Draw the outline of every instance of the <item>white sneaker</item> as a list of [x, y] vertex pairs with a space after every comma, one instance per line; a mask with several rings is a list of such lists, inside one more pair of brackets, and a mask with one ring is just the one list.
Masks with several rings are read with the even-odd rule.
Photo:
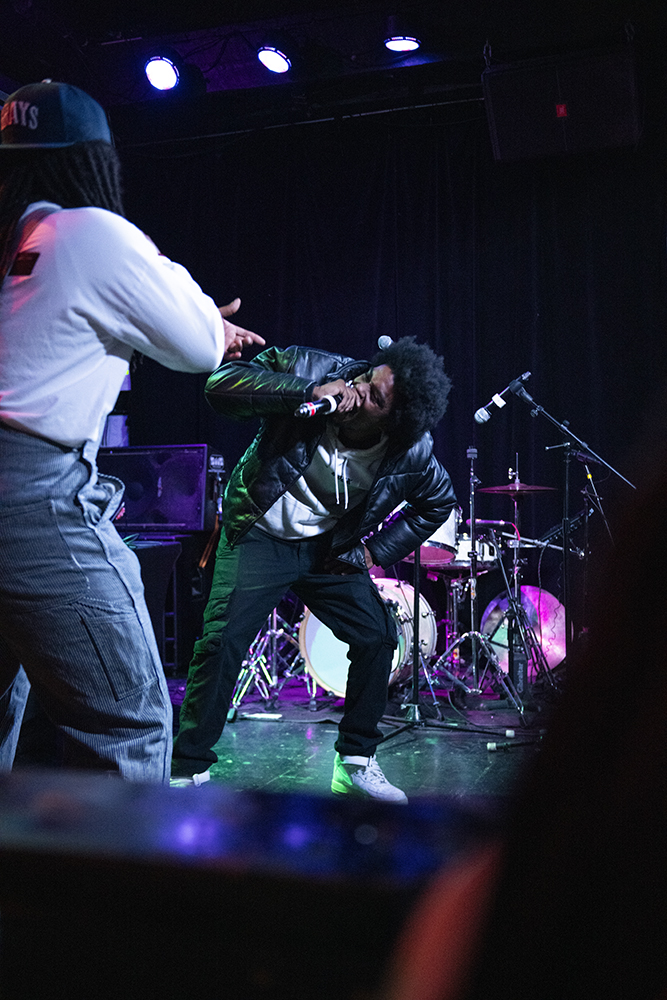
[[407, 804], [407, 797], [403, 791], [389, 783], [376, 760], [375, 756], [368, 758], [364, 757], [348, 756], [342, 757], [336, 753], [331, 789], [336, 794], [348, 794], [382, 801]]
[[211, 777], [209, 769], [207, 771], [187, 777], [171, 777], [169, 783], [171, 788], [179, 787], [194, 786], [198, 787], [210, 780]]

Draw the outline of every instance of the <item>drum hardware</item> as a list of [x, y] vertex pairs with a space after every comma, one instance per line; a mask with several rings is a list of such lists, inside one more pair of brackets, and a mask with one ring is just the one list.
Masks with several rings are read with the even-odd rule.
[[[446, 593], [446, 616], [440, 624], [444, 624], [445, 638], [445, 646], [453, 648], [449, 664], [450, 670], [456, 674], [461, 663], [459, 646], [453, 641], [460, 636], [460, 609], [470, 585], [469, 577], [471, 566], [470, 556], [471, 552], [470, 536], [464, 533], [457, 538], [455, 559], [449, 563], [437, 565], [428, 565], [428, 579], [441, 580], [445, 583]], [[480, 537], [476, 543], [478, 560], [477, 579], [495, 568], [497, 563], [497, 553], [484, 538]], [[441, 661], [439, 671], [444, 674]]]
[[[548, 669], [553, 671], [564, 660], [565, 652], [564, 607], [554, 596], [540, 587], [528, 586], [523, 585], [521, 589], [521, 602], [536, 640], [540, 648]], [[508, 601], [507, 593], [503, 592], [493, 599], [482, 614], [481, 623], [481, 631], [488, 636], [497, 653], [501, 667], [506, 671], [508, 667], [507, 618]], [[532, 649], [527, 667], [534, 680], [539, 668], [539, 661], [542, 657]]]
[[[477, 629], [478, 616], [477, 607], [477, 586], [479, 554], [475, 518], [475, 490], [479, 481], [474, 472], [474, 463], [478, 453], [475, 448], [469, 447], [466, 454], [470, 462], [470, 501], [469, 576], [467, 587], [469, 592], [471, 628], [468, 632], [455, 638], [431, 668], [433, 672], [440, 672], [455, 687], [466, 695], [481, 695], [478, 683], [480, 651], [486, 656], [487, 670], [491, 669], [499, 685], [518, 712], [521, 722], [525, 724], [523, 715], [524, 707], [510, 677], [505, 675], [501, 669], [495, 652], [487, 637]], [[406, 711], [406, 723], [384, 738], [387, 740], [412, 727], [426, 724], [419, 711], [419, 659], [415, 642], [413, 660], [412, 695]], [[453, 661], [455, 650], [470, 639], [472, 651], [471, 672], [474, 686], [469, 685], [445, 665]], [[416, 594], [419, 587], [420, 549], [414, 553], [414, 585]], [[435, 726], [447, 727], [434, 697], [438, 722], [429, 723]], [[458, 587], [454, 592], [458, 600], [462, 594]], [[442, 565], [437, 572], [449, 572]], [[458, 623], [458, 606], [454, 615]]]
[[[296, 675], [302, 668], [302, 663], [299, 653], [299, 643], [295, 636], [298, 626], [290, 626], [274, 609], [268, 618], [266, 623], [253, 639], [237, 680], [228, 712], [227, 721], [232, 722], [236, 719], [240, 705], [253, 689], [257, 690], [269, 710], [274, 708], [284, 685], [289, 678]], [[309, 678], [305, 677], [306, 683], [309, 686]], [[282, 668], [282, 677], [277, 671]]]
[[[445, 648], [449, 647], [460, 634], [460, 626], [459, 611], [467, 585], [460, 576], [449, 580], [446, 591], [446, 612], [447, 616], [445, 620]], [[455, 652], [450, 665], [453, 666], [458, 665], [459, 657], [459, 646], [454, 646]]]
[[[507, 485], [483, 488], [479, 491], [489, 494], [505, 495], [511, 498], [514, 508], [514, 534], [507, 536], [507, 547], [512, 553], [512, 580], [511, 585], [502, 559], [499, 563], [505, 582], [508, 599], [508, 604], [505, 616], [507, 628], [508, 673], [516, 689], [523, 698], [528, 694], [528, 664], [532, 657], [540, 672], [544, 670], [545, 676], [550, 676], [541, 650], [521, 603], [521, 564], [520, 553], [523, 543], [520, 533], [520, 501], [527, 496], [554, 491], [552, 487], [546, 487], [521, 483], [519, 475], [517, 454], [515, 470], [509, 469], [510, 481]], [[490, 534], [495, 546], [497, 544], [494, 527], [490, 527]]]
[[480, 631], [469, 631], [459, 636], [445, 650], [441, 656], [432, 667], [433, 673], [438, 672], [442, 674], [458, 689], [466, 695], [482, 695], [481, 687], [471, 688], [459, 677], [447, 668], [446, 664], [451, 658], [454, 652], [463, 643], [469, 639], [480, 650], [484, 653], [487, 663], [482, 677], [489, 671], [506, 696], [506, 700], [518, 711], [522, 725], [525, 725], [523, 702], [509, 674], [505, 674], [501, 668], [497, 654], [488, 636]]
[[[504, 565], [501, 559], [500, 566], [506, 588], [507, 608], [503, 617], [507, 628], [507, 667], [509, 675], [520, 694], [525, 698], [528, 694], [528, 665], [532, 661], [538, 674], [543, 674], [553, 685], [553, 680], [545, 655], [527, 615], [521, 599], [522, 592], [518, 554], [519, 546], [514, 548], [512, 586]], [[500, 626], [500, 621], [493, 635]], [[492, 538], [495, 533], [491, 530]]]
[[479, 683], [479, 647], [480, 643], [478, 625], [479, 620], [477, 591], [478, 563], [476, 513], [476, 488], [480, 482], [475, 473], [475, 461], [478, 456], [477, 449], [471, 446], [467, 450], [467, 456], [470, 462], [469, 483], [470, 545], [470, 573], [469, 600], [471, 625], [469, 635], [471, 640], [472, 660], [472, 673], [474, 692], [480, 692]]
[[[470, 462], [469, 489], [470, 517], [468, 523], [470, 534], [466, 541], [469, 547], [467, 551], [469, 571], [469, 577], [467, 585], [470, 605], [470, 630], [447, 644], [445, 651], [433, 667], [433, 671], [439, 671], [459, 689], [467, 695], [480, 695], [482, 691], [480, 685], [480, 653], [484, 654], [487, 664], [484, 674], [490, 669], [508, 699], [518, 711], [522, 720], [524, 707], [511, 677], [504, 677], [495, 652], [487, 638], [478, 628], [479, 621], [477, 591], [477, 581], [480, 575], [480, 564], [488, 570], [498, 562], [498, 547], [494, 538], [492, 550], [483, 548], [487, 543], [477, 536], [477, 520], [475, 515], [476, 495], [479, 480], [475, 473], [475, 461], [478, 455], [477, 449], [470, 447], [466, 452]], [[472, 657], [470, 671], [472, 685], [467, 684], [445, 666], [448, 662], [453, 666], [454, 658], [462, 643], [470, 639]], [[461, 594], [460, 589], [452, 588], [452, 601], [459, 601]], [[454, 614], [458, 620], [458, 606]]]
[[[524, 549], [536, 548], [543, 549], [551, 549], [562, 553], [562, 545], [558, 545], [538, 539], [533, 539], [522, 536], [518, 543], [518, 547]], [[584, 559], [586, 554], [585, 551], [571, 544], [570, 549], [572, 555], [576, 555], [580, 559]], [[508, 547], [514, 547], [517, 543], [513, 535], [501, 532], [498, 537], [508, 539]]]

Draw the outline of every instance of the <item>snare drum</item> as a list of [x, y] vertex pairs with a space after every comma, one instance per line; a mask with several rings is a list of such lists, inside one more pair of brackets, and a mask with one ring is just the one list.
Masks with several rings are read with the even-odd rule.
[[[471, 562], [471, 555], [472, 551], [470, 535], [463, 533], [458, 536], [455, 555], [451, 565], [458, 566], [469, 567]], [[497, 557], [495, 549], [490, 543], [481, 538], [476, 538], [476, 546], [478, 567], [486, 569], [490, 568], [496, 561]]]
[[[347, 655], [350, 646], [335, 637], [331, 630], [306, 608], [299, 632], [299, 647], [305, 663], [306, 670], [323, 689], [341, 697], [345, 696], [349, 663]], [[379, 579], [376, 584], [383, 599], [390, 607], [397, 621], [399, 637], [398, 646], [395, 650], [389, 682], [389, 686], [409, 675], [412, 663], [414, 588], [408, 584], [392, 579]], [[426, 659], [430, 658], [436, 650], [437, 636], [435, 614], [421, 594], [419, 608], [419, 637], [421, 654]]]

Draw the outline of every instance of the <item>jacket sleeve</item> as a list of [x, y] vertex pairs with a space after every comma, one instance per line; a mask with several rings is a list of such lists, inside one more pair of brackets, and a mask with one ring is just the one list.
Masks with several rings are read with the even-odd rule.
[[270, 348], [249, 362], [237, 361], [225, 363], [209, 376], [205, 388], [205, 397], [215, 411], [225, 416], [238, 420], [275, 415], [291, 415], [300, 404], [311, 400], [314, 387], [318, 384], [316, 380], [296, 374], [294, 369], [298, 356], [297, 348], [284, 349]]
[[387, 567], [405, 558], [427, 539], [446, 521], [457, 502], [449, 474], [432, 454], [422, 474], [417, 477], [405, 497], [406, 504], [395, 518], [365, 541], [376, 565]]

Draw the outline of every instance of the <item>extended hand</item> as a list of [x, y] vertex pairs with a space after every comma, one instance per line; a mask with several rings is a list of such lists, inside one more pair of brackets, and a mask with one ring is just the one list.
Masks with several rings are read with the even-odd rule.
[[238, 297], [230, 303], [219, 308], [223, 321], [225, 341], [225, 349], [223, 360], [228, 361], [240, 358], [243, 347], [253, 344], [264, 345], [266, 341], [261, 336], [229, 322], [226, 317], [234, 314], [240, 306], [241, 301]]

